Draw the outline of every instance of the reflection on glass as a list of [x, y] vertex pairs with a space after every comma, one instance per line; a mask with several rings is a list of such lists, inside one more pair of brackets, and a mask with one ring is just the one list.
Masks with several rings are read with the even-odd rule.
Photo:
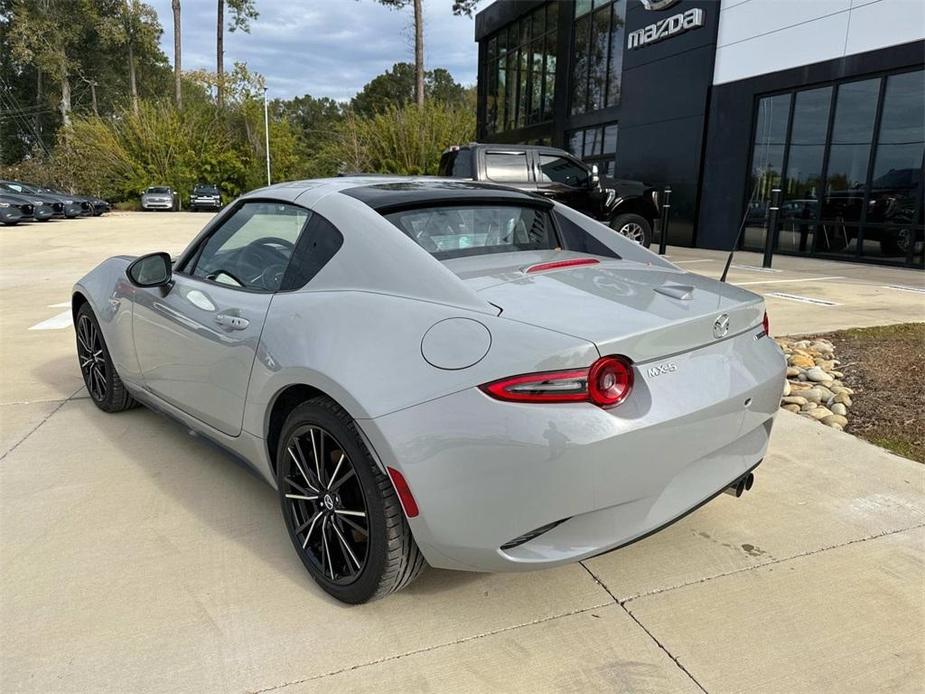
[[605, 92], [607, 84], [607, 61], [610, 42], [610, 23], [611, 7], [605, 7], [595, 11], [593, 15], [590, 53], [588, 99], [588, 111], [600, 110], [605, 104]]
[[787, 128], [789, 117], [791, 94], [784, 94], [762, 98], [759, 103], [754, 145], [752, 154], [751, 187], [751, 195], [746, 212], [743, 246], [757, 250], [763, 248], [766, 228], [767, 210], [772, 188], [780, 187]]
[[625, 34], [624, 26], [625, 0], [619, 0], [613, 3], [613, 12], [612, 27], [610, 37], [610, 49], [608, 67], [607, 106], [614, 106], [619, 104], [621, 99], [621, 90], [623, 55], [623, 50]]
[[587, 81], [589, 58], [589, 45], [591, 30], [591, 15], [585, 15], [575, 21], [575, 51], [573, 77], [573, 88], [571, 104], [571, 112], [575, 114], [584, 113], [586, 108], [588, 89]]

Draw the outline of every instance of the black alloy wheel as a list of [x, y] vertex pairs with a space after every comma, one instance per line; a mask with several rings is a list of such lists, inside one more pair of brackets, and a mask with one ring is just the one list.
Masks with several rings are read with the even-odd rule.
[[337, 585], [348, 585], [357, 579], [365, 566], [369, 547], [369, 515], [364, 493], [353, 464], [345, 451], [332, 434], [319, 426], [303, 425], [292, 433], [286, 451], [292, 460], [288, 474], [280, 480], [284, 486], [283, 494], [291, 520], [294, 539], [299, 542], [317, 572]]
[[134, 407], [138, 404], [126, 389], [114, 366], [98, 322], [89, 304], [85, 303], [78, 310], [75, 321], [76, 335], [76, 343], [79, 365], [84, 382], [94, 404], [100, 409], [107, 412], [116, 412]]
[[92, 398], [97, 402], [104, 402], [109, 389], [108, 385], [106, 361], [104, 357], [104, 348], [101, 333], [88, 314], [84, 314], [79, 317], [77, 324], [77, 346], [81, 369], [86, 386]]
[[352, 419], [342, 408], [328, 398], [318, 397], [296, 407], [286, 420], [277, 453], [277, 485], [284, 521], [297, 554], [312, 577], [325, 591], [343, 602], [354, 604], [382, 597], [409, 584], [424, 568], [424, 560], [412, 537], [400, 503], [389, 479], [372, 458]]

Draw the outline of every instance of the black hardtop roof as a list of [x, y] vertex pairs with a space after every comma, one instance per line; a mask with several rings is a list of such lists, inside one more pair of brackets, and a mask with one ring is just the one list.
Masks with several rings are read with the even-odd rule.
[[524, 204], [532, 206], [552, 207], [552, 202], [541, 196], [502, 186], [468, 181], [452, 181], [442, 180], [428, 181], [416, 180], [366, 185], [343, 189], [341, 193], [355, 198], [381, 213], [400, 208], [434, 205], [447, 205], [472, 203], [483, 204]]

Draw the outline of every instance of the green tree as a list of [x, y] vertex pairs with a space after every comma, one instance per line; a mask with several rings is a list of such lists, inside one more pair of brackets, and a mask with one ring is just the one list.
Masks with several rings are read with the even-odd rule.
[[[224, 12], [226, 0], [217, 0], [216, 40], [217, 90], [216, 94], [218, 106], [222, 107], [224, 103], [224, 93], [225, 89], [224, 78]], [[260, 16], [255, 6], [255, 0], [227, 0], [227, 4], [231, 14], [231, 19], [228, 26], [230, 32], [240, 30], [246, 33], [250, 31], [250, 22]]]
[[[395, 63], [390, 70], [374, 78], [351, 100], [351, 108], [360, 115], [369, 116], [384, 112], [387, 108], [395, 106], [400, 107], [414, 101], [415, 87], [415, 69], [410, 63]], [[425, 93], [428, 98], [444, 104], [459, 104], [465, 100], [465, 89], [453, 80], [452, 75], [442, 67], [425, 73]]]

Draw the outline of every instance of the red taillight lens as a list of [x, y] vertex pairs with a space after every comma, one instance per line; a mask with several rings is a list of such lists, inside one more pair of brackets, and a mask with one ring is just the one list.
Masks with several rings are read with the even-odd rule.
[[624, 401], [631, 391], [633, 384], [633, 369], [624, 359], [617, 357], [603, 357], [593, 364], [589, 371], [588, 383], [590, 400], [601, 407], [613, 407]]
[[611, 356], [600, 359], [587, 369], [543, 372], [514, 376], [483, 385], [481, 389], [490, 396], [503, 401], [527, 403], [552, 403], [589, 402], [602, 407], [613, 407], [624, 401], [632, 388], [633, 374], [631, 363], [624, 358]]
[[587, 389], [588, 369], [546, 372], [521, 375], [503, 379], [481, 386], [484, 392], [500, 400], [519, 402], [582, 402], [587, 400]]
[[767, 311], [765, 311], [762, 322], [763, 329], [765, 334], [769, 336], [770, 335], [769, 328], [769, 319]]

